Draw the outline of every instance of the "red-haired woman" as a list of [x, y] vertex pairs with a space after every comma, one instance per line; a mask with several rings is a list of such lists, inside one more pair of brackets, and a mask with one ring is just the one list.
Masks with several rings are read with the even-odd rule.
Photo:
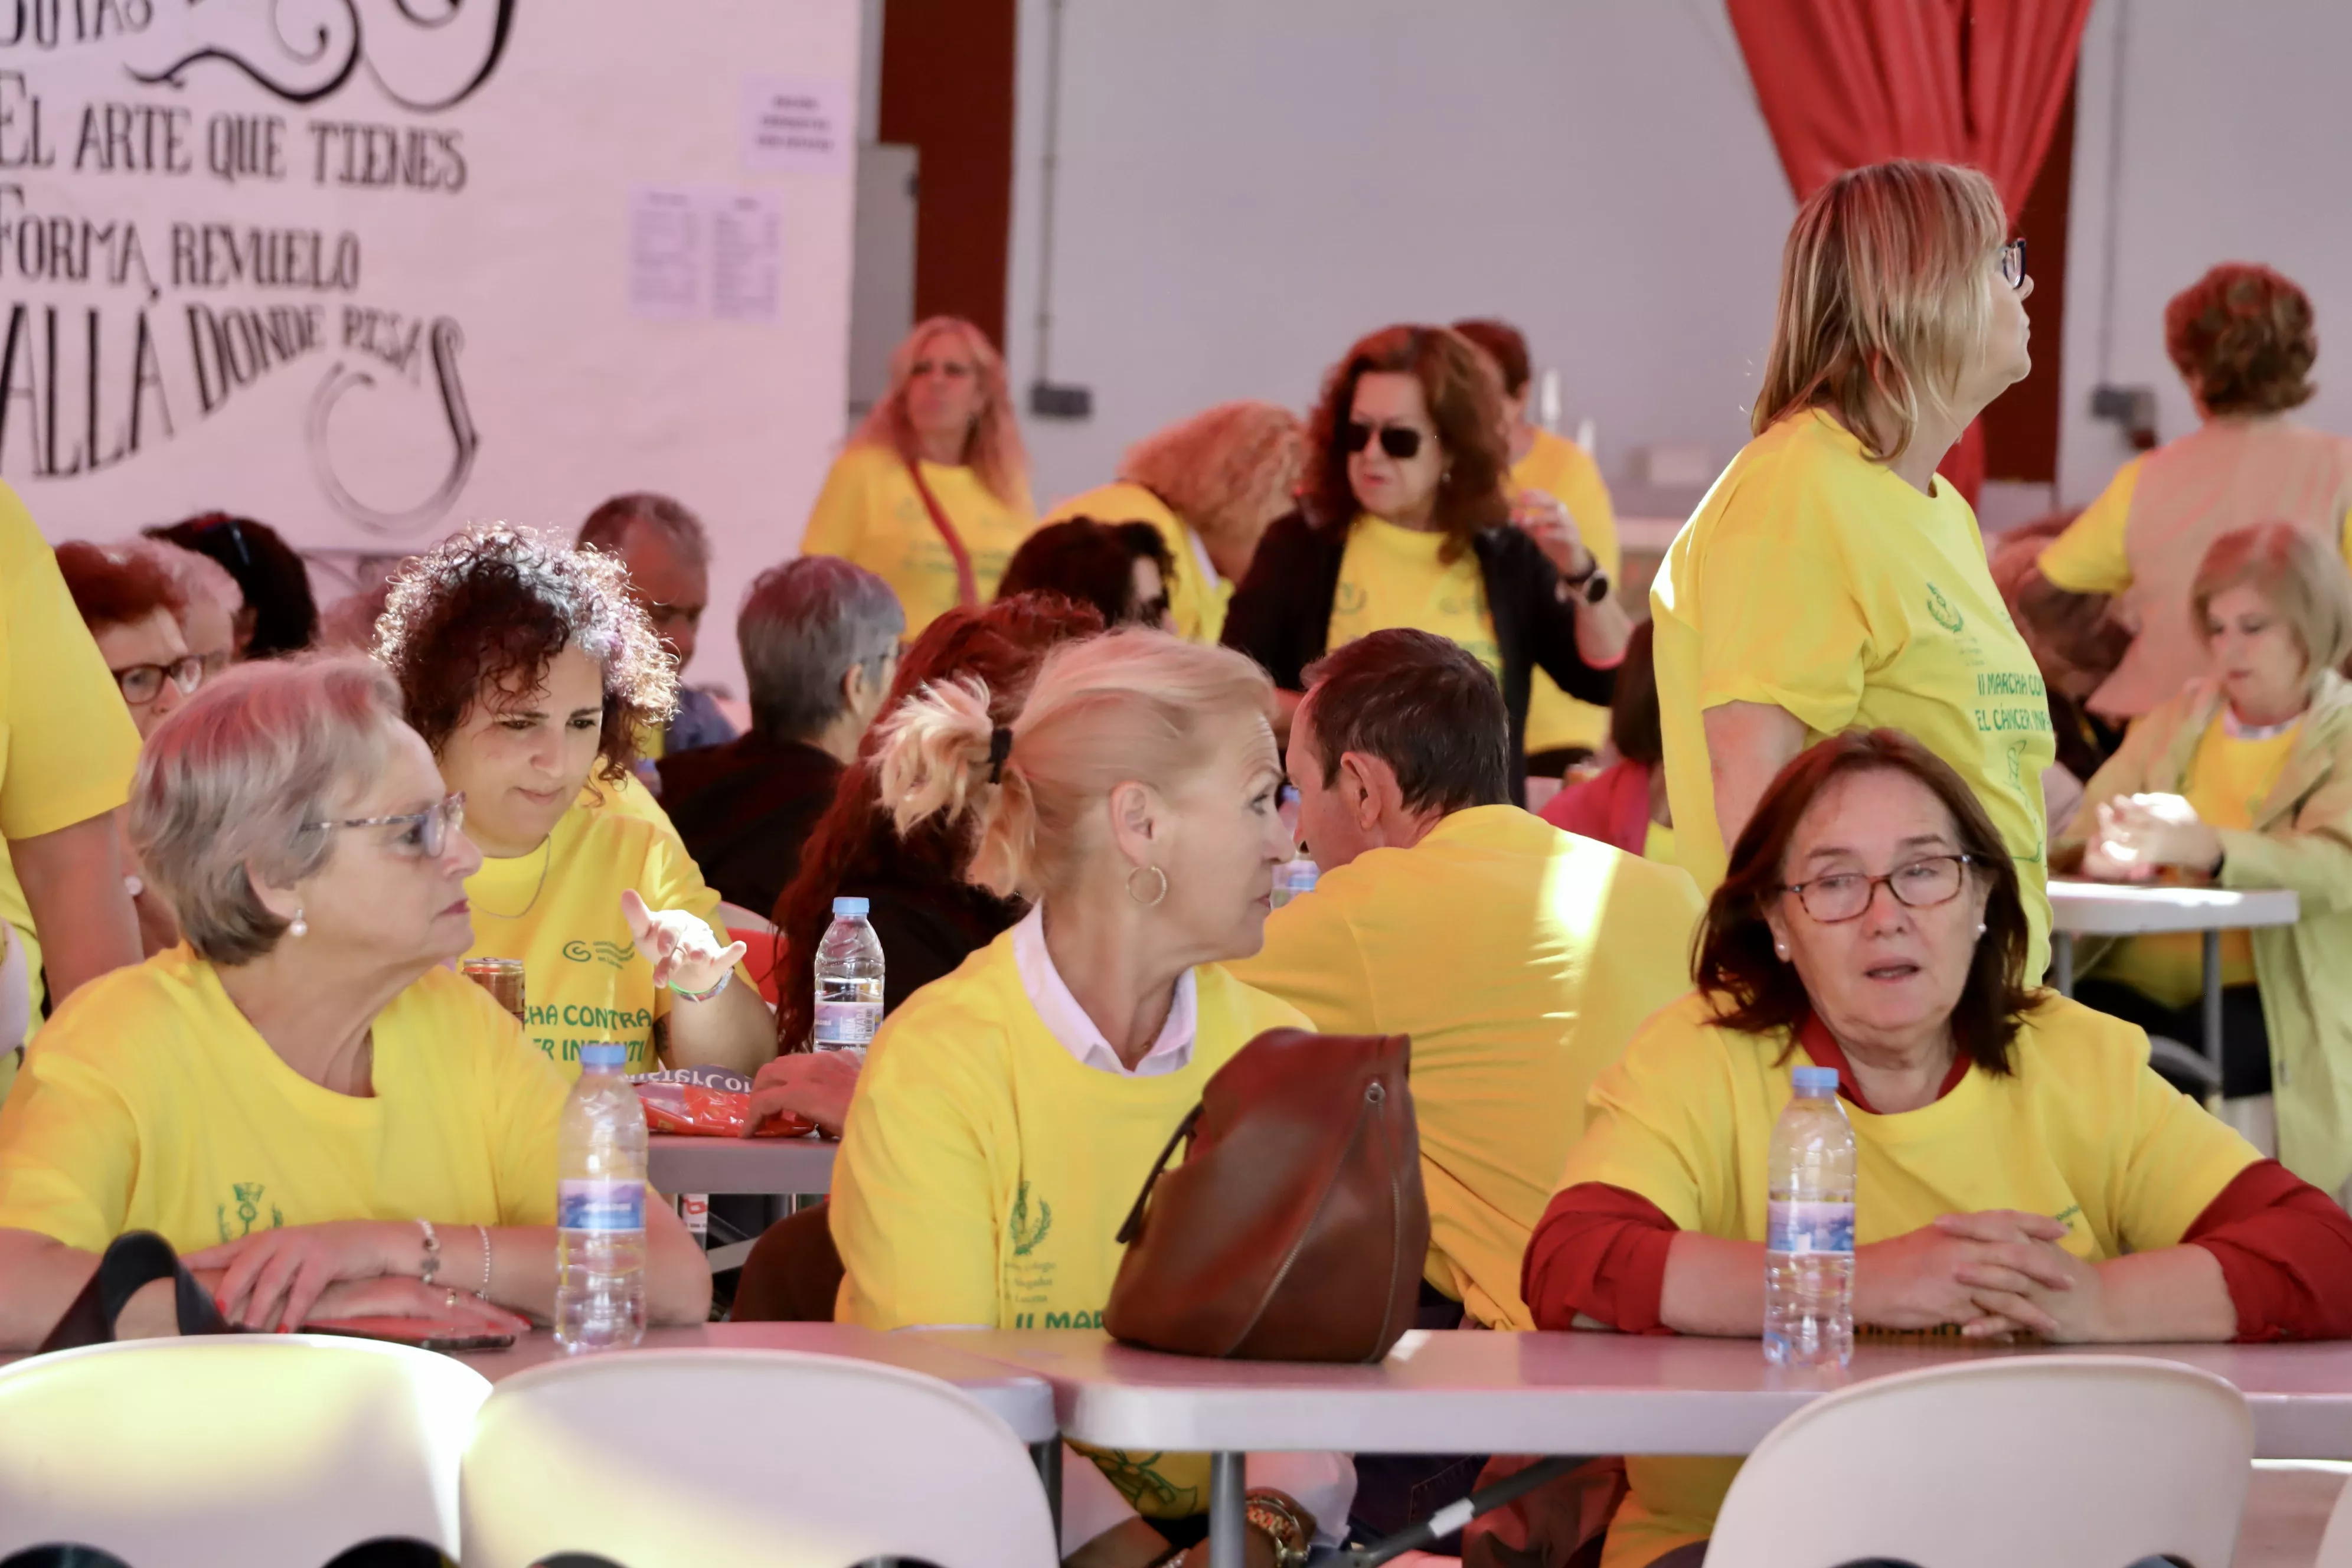
[[905, 610], [910, 636], [950, 608], [984, 603], [993, 592], [1013, 551], [1034, 525], [1026, 462], [1002, 359], [977, 327], [954, 317], [934, 317], [919, 324], [892, 356], [890, 386], [837, 458], [811, 514], [801, 545], [802, 552], [842, 556], [875, 573], [890, 584]]
[[2352, 505], [2352, 439], [2296, 426], [2285, 415], [2311, 398], [2317, 346], [2312, 302], [2295, 283], [2266, 267], [2232, 263], [2216, 267], [2168, 303], [2165, 345], [2202, 422], [2198, 429], [2123, 466], [2109, 485], [2037, 559], [2047, 587], [2023, 600], [2028, 615], [2048, 615], [2056, 606], [2047, 592], [2118, 596], [2121, 616], [2139, 632], [2120, 663], [2087, 701], [2094, 712], [2117, 722], [2137, 719], [2174, 697], [2185, 682], [2206, 672], [2200, 628], [2188, 618], [2191, 581], [2210, 546], [2225, 533], [2259, 523], [2284, 521], [2341, 550]]
[[1606, 705], [1631, 624], [1608, 595], [1598, 562], [1568, 524], [1555, 520], [1540, 529], [1515, 527], [1504, 487], [1509, 461], [1502, 438], [1502, 391], [1493, 364], [1460, 335], [1441, 326], [1394, 326], [1360, 340], [1331, 372], [1310, 428], [1307, 504], [1269, 529], [1226, 618], [1224, 643], [1254, 657], [1276, 680], [1286, 714], [1296, 707], [1305, 668], [1328, 650], [1378, 629], [1405, 626], [1451, 637], [1481, 659], [1500, 681], [1509, 716], [1515, 790], [1524, 780], [1524, 740], [1532, 671], [1540, 667], [1570, 696]]

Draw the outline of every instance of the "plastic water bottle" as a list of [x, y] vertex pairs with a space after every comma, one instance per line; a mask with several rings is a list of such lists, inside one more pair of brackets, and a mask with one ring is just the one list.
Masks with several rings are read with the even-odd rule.
[[1788, 1367], [1843, 1366], [1852, 1356], [1856, 1152], [1853, 1133], [1837, 1096], [1837, 1073], [1832, 1068], [1800, 1067], [1793, 1069], [1793, 1095], [1772, 1131], [1769, 1153], [1764, 1350], [1768, 1362]]
[[880, 1025], [884, 1004], [885, 959], [880, 942], [867, 918], [868, 900], [858, 897], [836, 897], [833, 902], [834, 918], [818, 946], [814, 960], [814, 1021], [813, 1045], [816, 1050], [852, 1050], [861, 1056]]
[[628, 1047], [618, 1044], [594, 1044], [581, 1047], [582, 1072], [559, 1122], [558, 1268], [553, 1328], [559, 1343], [570, 1353], [635, 1345], [645, 1333], [646, 1320], [645, 1267], [647, 1129], [635, 1088], [625, 1075]]

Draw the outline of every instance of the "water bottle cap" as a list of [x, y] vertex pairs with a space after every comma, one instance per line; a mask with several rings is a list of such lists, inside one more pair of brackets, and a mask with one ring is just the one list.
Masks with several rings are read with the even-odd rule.
[[1793, 1088], [1800, 1094], [1832, 1094], [1836, 1092], [1839, 1079], [1837, 1070], [1831, 1067], [1801, 1066], [1792, 1068]]
[[835, 898], [832, 903], [832, 912], [835, 918], [862, 918], [867, 915], [869, 910], [869, 900], [863, 897], [844, 896]]
[[625, 1066], [629, 1048], [624, 1044], [591, 1044], [582, 1046], [578, 1058], [583, 1069], [619, 1069]]

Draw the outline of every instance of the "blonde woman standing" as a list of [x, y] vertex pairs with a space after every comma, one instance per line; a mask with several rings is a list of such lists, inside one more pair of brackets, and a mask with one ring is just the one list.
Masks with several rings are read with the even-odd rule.
[[950, 607], [986, 604], [1013, 552], [1034, 526], [1026, 463], [1002, 359], [977, 327], [958, 318], [936, 316], [919, 324], [892, 356], [889, 391], [872, 409], [830, 471], [800, 542], [803, 553], [841, 556], [873, 572], [890, 584], [905, 610], [909, 638]]
[[2049, 923], [2041, 774], [2055, 755], [2042, 679], [1991, 580], [1973, 510], [1935, 468], [1979, 413], [2031, 368], [2023, 242], [2008, 243], [2000, 199], [1982, 174], [1929, 163], [1894, 162], [1847, 172], [1805, 203], [1787, 240], [1774, 336], [1750, 422], [1755, 434], [1670, 547], [1653, 589], [1655, 661], [1669, 798], [1682, 863], [1708, 889], [1723, 880], [1728, 852], [1780, 766], [1819, 738], [1854, 727], [1905, 730], [1949, 763], [1979, 795], [2016, 863], [2031, 931], [2024, 978], [2035, 984], [2047, 965]]

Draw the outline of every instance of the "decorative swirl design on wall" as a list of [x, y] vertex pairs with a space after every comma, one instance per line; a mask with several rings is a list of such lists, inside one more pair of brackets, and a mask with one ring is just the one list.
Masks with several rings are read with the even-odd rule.
[[456, 321], [445, 317], [433, 323], [428, 340], [438, 388], [453, 446], [450, 462], [438, 487], [418, 503], [399, 510], [382, 510], [360, 499], [344, 484], [335, 469], [330, 440], [330, 423], [338, 401], [352, 388], [374, 386], [373, 375], [336, 363], [313, 395], [307, 421], [307, 442], [316, 479], [337, 509], [362, 527], [380, 535], [408, 536], [442, 519], [465, 488], [480, 445], [458, 374], [457, 360], [464, 338]]
[[[480, 58], [453, 89], [434, 93], [415, 91], [388, 77], [368, 50], [368, 34], [359, 0], [271, 0], [269, 30], [284, 55], [282, 61], [257, 62], [236, 47], [215, 42], [190, 50], [154, 71], [129, 70], [133, 81], [184, 89], [189, 70], [207, 63], [219, 63], [237, 71], [281, 100], [299, 105], [313, 104], [338, 92], [362, 64], [389, 99], [414, 112], [435, 113], [466, 100], [487, 81], [498, 65], [509, 37], [516, 0], [442, 0], [437, 14], [415, 0], [389, 0], [379, 15], [418, 31], [439, 32], [488, 5], [495, 6], [484, 37], [477, 41], [458, 33], [452, 41], [480, 51]], [[297, 7], [303, 13], [289, 25], [287, 13]]]

